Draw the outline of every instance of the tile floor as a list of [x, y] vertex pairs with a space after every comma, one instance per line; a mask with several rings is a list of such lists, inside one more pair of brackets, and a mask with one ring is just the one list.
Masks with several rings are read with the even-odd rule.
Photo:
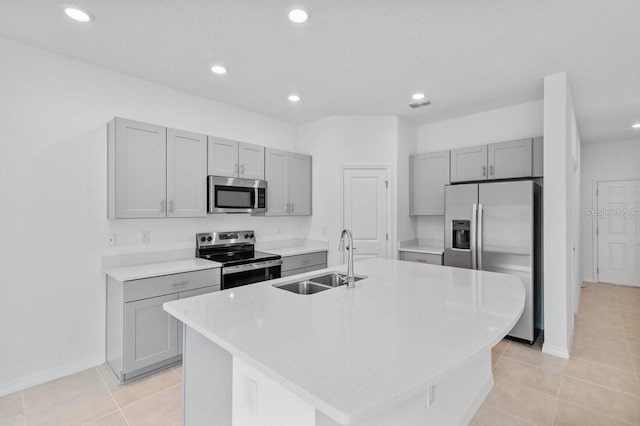
[[[504, 340], [493, 349], [493, 359], [495, 386], [472, 421], [472, 425], [581, 425], [640, 425], [640, 288], [634, 288], [586, 283], [581, 294], [581, 309], [575, 320], [575, 333], [571, 360], [565, 360], [543, 354], [538, 348]], [[175, 367], [125, 386], [118, 386], [104, 365], [0, 398], [0, 425], [167, 425], [172, 426], [181, 424], [181, 367]]]

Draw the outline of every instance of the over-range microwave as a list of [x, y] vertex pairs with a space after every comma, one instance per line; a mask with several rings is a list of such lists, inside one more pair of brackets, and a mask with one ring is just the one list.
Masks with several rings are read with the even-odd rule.
[[267, 182], [263, 180], [259, 180], [214, 176], [210, 175], [208, 178], [208, 213], [212, 214], [217, 213], [248, 213], [257, 214], [266, 212], [266, 198]]

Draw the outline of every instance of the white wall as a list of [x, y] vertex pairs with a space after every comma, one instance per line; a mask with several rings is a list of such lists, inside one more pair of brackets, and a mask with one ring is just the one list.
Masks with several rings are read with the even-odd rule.
[[544, 289], [545, 309], [544, 313], [545, 335], [543, 351], [558, 356], [568, 358], [573, 334], [575, 305], [578, 295], [580, 280], [575, 273], [580, 252], [574, 225], [579, 219], [579, 196], [575, 193], [579, 180], [579, 139], [570, 83], [566, 73], [562, 73], [545, 77], [544, 86], [544, 192], [543, 197], [544, 207]]
[[396, 241], [414, 240], [417, 236], [417, 220], [415, 216], [410, 216], [410, 174], [409, 159], [411, 155], [417, 152], [418, 132], [417, 126], [402, 119], [398, 119], [397, 152], [397, 234]]
[[[0, 159], [0, 224], [0, 337], [0, 394], [101, 363], [104, 358], [104, 332], [105, 284], [100, 269], [102, 255], [141, 249], [137, 247], [138, 231], [150, 230], [152, 244], [143, 248], [193, 247], [194, 235], [198, 231], [255, 228], [259, 239], [306, 237], [310, 218], [252, 218], [242, 215], [218, 215], [202, 219], [124, 220], [109, 222], [106, 218], [106, 124], [115, 115], [192, 131], [251, 142], [282, 149], [294, 149], [297, 129], [291, 124], [96, 67], [0, 38], [0, 57], [5, 58], [0, 69], [0, 112], [3, 138]], [[105, 240], [108, 231], [116, 231], [118, 248], [106, 250]]]
[[[491, 143], [539, 136], [543, 135], [543, 101], [541, 100], [442, 121], [420, 125], [418, 131], [418, 152], [430, 152], [454, 149]], [[418, 239], [436, 240], [443, 241], [444, 237], [444, 216], [419, 216], [417, 226]]]
[[598, 181], [631, 180], [640, 179], [640, 166], [638, 162], [640, 158], [640, 138], [633, 140], [607, 142], [583, 145], [581, 154], [582, 176], [582, 189], [581, 194], [582, 198], [581, 225], [582, 251], [582, 278], [587, 281], [596, 281], [597, 246], [595, 238], [595, 222], [584, 214], [585, 210], [598, 208], [595, 193]]
[[[390, 166], [392, 171], [390, 188], [395, 188], [396, 176], [398, 125], [396, 116], [330, 116], [298, 127], [298, 151], [313, 155], [313, 214], [310, 227], [309, 238], [329, 241], [329, 249], [328, 260], [330, 265], [340, 264], [341, 256], [337, 249], [339, 238], [343, 225], [341, 206], [342, 186], [342, 167], [367, 165], [372, 166]], [[390, 239], [392, 243], [392, 253], [396, 253], [396, 208], [391, 221]], [[397, 206], [396, 191], [391, 190], [392, 206]]]

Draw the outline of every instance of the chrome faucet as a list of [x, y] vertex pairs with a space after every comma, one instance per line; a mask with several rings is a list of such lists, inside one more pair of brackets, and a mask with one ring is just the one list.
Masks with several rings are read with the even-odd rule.
[[[353, 238], [352, 234], [348, 229], [344, 229], [341, 234], [338, 250], [342, 251], [346, 248], [348, 251], [348, 258], [347, 275], [346, 282], [348, 288], [355, 288], [355, 277], [353, 263], [353, 253], [354, 249], [353, 244]], [[345, 234], [348, 240], [348, 244], [345, 248]]]

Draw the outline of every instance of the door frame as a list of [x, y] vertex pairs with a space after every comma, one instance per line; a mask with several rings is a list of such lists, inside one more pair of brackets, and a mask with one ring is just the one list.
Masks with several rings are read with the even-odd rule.
[[[395, 193], [393, 190], [393, 184], [394, 170], [392, 166], [388, 165], [341, 165], [340, 209], [341, 221], [340, 221], [342, 229], [345, 229], [344, 212], [344, 195], [345, 173], [348, 170], [383, 170], [386, 172], [388, 184], [387, 193], [387, 218], [386, 222], [389, 238], [386, 244], [388, 254], [386, 259], [397, 259], [397, 254], [395, 236], [395, 228], [396, 218], [392, 206], [395, 199]], [[342, 257], [344, 262], [344, 251]]]
[[[599, 271], [599, 240], [598, 219], [592, 218], [592, 239], [593, 243], [591, 248], [592, 252], [592, 271], [594, 282], [598, 283], [600, 282]], [[615, 179], [592, 180], [592, 196], [594, 201], [592, 204], [592, 210], [595, 205], [595, 211], [599, 210], [598, 187], [600, 183], [608, 183], [628, 181], [640, 181], [640, 177], [633, 177], [635, 178]]]

